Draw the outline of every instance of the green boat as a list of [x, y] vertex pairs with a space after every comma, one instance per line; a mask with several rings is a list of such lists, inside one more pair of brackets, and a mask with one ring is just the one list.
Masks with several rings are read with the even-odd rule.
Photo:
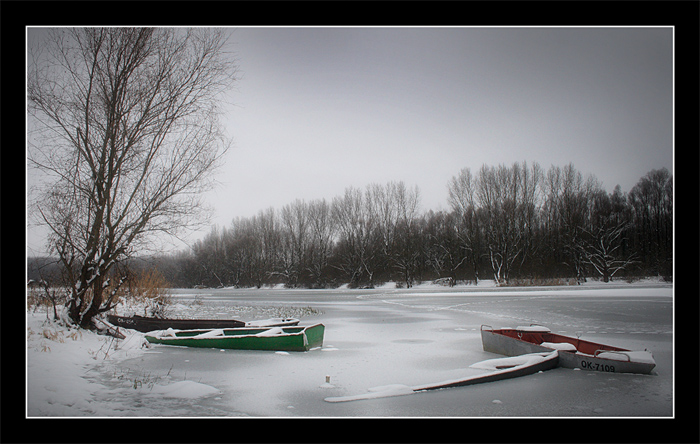
[[223, 349], [254, 350], [283, 351], [305, 351], [322, 346], [325, 327], [321, 323], [308, 326], [250, 328], [236, 328], [181, 330], [168, 329], [149, 333], [144, 336], [149, 343], [191, 347]]

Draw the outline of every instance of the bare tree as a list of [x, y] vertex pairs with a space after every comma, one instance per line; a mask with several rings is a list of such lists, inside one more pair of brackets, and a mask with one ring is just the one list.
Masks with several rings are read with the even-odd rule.
[[450, 286], [454, 286], [457, 279], [457, 271], [467, 259], [467, 255], [463, 247], [464, 243], [460, 239], [459, 235], [460, 227], [460, 217], [457, 212], [447, 212], [441, 211], [435, 212], [431, 210], [424, 217], [424, 227], [422, 235], [425, 246], [426, 263], [437, 273], [439, 278], [447, 278]]
[[264, 284], [270, 283], [270, 278], [274, 275], [274, 271], [277, 267], [279, 252], [282, 248], [282, 238], [279, 219], [274, 209], [271, 207], [251, 218], [235, 219], [232, 225], [233, 236], [231, 248], [232, 254], [236, 256], [235, 265], [237, 270], [233, 271], [237, 277], [233, 285], [253, 285], [260, 289]]
[[308, 205], [305, 201], [297, 199], [294, 203], [284, 206], [281, 211], [282, 247], [280, 251], [278, 274], [285, 278], [287, 286], [292, 287], [298, 286], [305, 270], [311, 239]]
[[350, 187], [345, 190], [344, 195], [335, 197], [332, 204], [332, 213], [334, 222], [338, 228], [339, 236], [339, 241], [336, 247], [338, 259], [333, 266], [349, 277], [352, 286], [358, 286], [366, 274], [366, 282], [370, 287], [374, 285], [374, 275], [377, 269], [378, 243], [376, 239], [378, 222], [372, 209], [369, 200], [370, 193], [363, 193], [361, 189]]
[[598, 190], [591, 198], [589, 223], [583, 231], [585, 235], [582, 249], [586, 263], [592, 267], [602, 277], [604, 282], [608, 282], [616, 273], [637, 262], [635, 252], [625, 252], [623, 246], [626, 239], [626, 233], [630, 224], [630, 216], [624, 211], [624, 207], [615, 207], [613, 198], [616, 194], [608, 195], [604, 190]]
[[325, 285], [325, 272], [328, 266], [329, 260], [331, 255], [334, 237], [337, 230], [336, 225], [332, 217], [332, 207], [325, 199], [312, 201], [308, 206], [311, 241], [309, 268], [311, 274], [312, 284], [320, 288]]
[[561, 246], [561, 251], [565, 254], [563, 264], [570, 266], [579, 284], [585, 281], [586, 257], [584, 245], [584, 232], [589, 224], [588, 210], [589, 204], [595, 193], [601, 189], [599, 183], [591, 176], [584, 180], [583, 175], [575, 169], [574, 165], [570, 163], [563, 168], [552, 166], [547, 173], [546, 185], [547, 193], [547, 207], [549, 223], [547, 227], [550, 234], [559, 237], [559, 241], [554, 245], [557, 247]]
[[538, 199], [541, 177], [539, 165], [535, 163], [529, 170], [526, 163], [520, 164], [514, 163], [512, 167], [501, 165], [497, 167], [482, 166], [476, 179], [475, 196], [481, 207], [484, 220], [486, 246], [495, 281], [500, 285], [507, 282], [516, 260], [522, 261], [529, 251], [531, 235], [529, 231], [533, 221]]
[[458, 176], [454, 176], [448, 183], [448, 201], [458, 218], [457, 229], [457, 237], [461, 246], [472, 265], [475, 282], [478, 286], [479, 274], [479, 267], [483, 246], [482, 238], [484, 229], [481, 215], [476, 198], [476, 180], [472, 175], [469, 168], [463, 168]]
[[110, 270], [156, 232], [172, 233], [197, 221], [202, 212], [201, 193], [213, 184], [210, 174], [230, 146], [218, 118], [220, 97], [235, 80], [235, 61], [224, 52], [226, 37], [224, 30], [208, 29], [124, 28], [53, 29], [41, 44], [45, 51], [31, 51], [29, 59], [27, 87], [31, 133], [28, 154], [30, 166], [48, 175], [48, 186], [39, 196], [36, 209], [51, 232], [49, 245], [67, 271], [69, 288], [68, 316], [73, 323], [89, 329], [94, 316], [111, 308], [114, 301], [103, 296]]
[[658, 170], [651, 170], [633, 187], [628, 196], [628, 200], [633, 212], [636, 229], [635, 238], [644, 264], [650, 273], [667, 276], [672, 274], [673, 250], [673, 178], [666, 168]]
[[384, 194], [393, 210], [389, 213], [392, 217], [385, 219], [387, 223], [381, 225], [384, 232], [392, 232], [391, 236], [385, 236], [390, 242], [386, 253], [393, 267], [399, 271], [407, 288], [412, 287], [421, 255], [421, 246], [419, 240], [419, 232], [418, 213], [420, 201], [420, 192], [417, 186], [411, 189], [407, 188], [403, 182], [391, 182], [386, 185]]

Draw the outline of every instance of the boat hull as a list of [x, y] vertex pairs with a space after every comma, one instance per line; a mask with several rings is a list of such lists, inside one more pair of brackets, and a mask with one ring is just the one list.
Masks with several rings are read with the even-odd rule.
[[180, 330], [203, 329], [242, 328], [247, 326], [262, 327], [293, 326], [299, 323], [299, 319], [285, 318], [277, 318], [261, 321], [244, 322], [237, 320], [215, 319], [165, 319], [140, 316], [136, 315], [128, 317], [109, 314], [107, 317], [108, 322], [115, 326], [136, 330], [144, 333], [159, 330], [164, 330], [170, 328]]
[[437, 384], [415, 387], [413, 391], [422, 391], [443, 389], [447, 388], [460, 387], [477, 384], [497, 381], [530, 375], [544, 371], [550, 370], [558, 366], [559, 358], [557, 351], [548, 350], [546, 353], [542, 353], [543, 359], [528, 365], [521, 365], [487, 374], [474, 376], [460, 380], [446, 382]]
[[144, 337], [149, 343], [189, 347], [223, 349], [282, 351], [305, 351], [322, 346], [325, 327], [322, 323], [309, 326], [299, 327], [247, 328], [200, 330], [163, 331], [152, 334], [148, 334]]
[[[632, 360], [633, 353], [629, 350], [568, 337], [551, 333], [532, 333], [510, 329], [502, 329], [498, 330], [486, 329], [482, 326], [481, 330], [482, 344], [485, 351], [508, 356], [515, 356], [530, 353], [536, 353], [552, 351], [558, 345], [570, 344], [576, 347], [577, 352], [559, 349], [559, 366], [566, 368], [577, 368], [583, 370], [616, 373], [630, 373], [649, 374], [655, 366], [653, 359], [642, 362]], [[541, 343], [550, 344], [550, 347], [541, 345]], [[532, 338], [538, 335], [537, 339]]]
[[[552, 351], [545, 353], [541, 353], [519, 356], [516, 363], [508, 363], [502, 366], [495, 366], [496, 371], [472, 376], [466, 378], [421, 385], [412, 387], [399, 384], [388, 385], [371, 389], [369, 393], [357, 395], [323, 398], [327, 402], [336, 403], [406, 395], [428, 391], [446, 389], [505, 380], [530, 375], [555, 368], [558, 364], [558, 351]], [[492, 361], [512, 360], [513, 358], [500, 359], [485, 361], [480, 364]]]

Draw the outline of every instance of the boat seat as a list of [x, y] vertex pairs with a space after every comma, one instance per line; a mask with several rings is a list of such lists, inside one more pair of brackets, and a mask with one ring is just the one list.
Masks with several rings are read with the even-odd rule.
[[631, 361], [649, 363], [656, 363], [651, 353], [647, 351], [616, 351], [598, 350], [595, 355], [596, 357], [614, 360], [625, 361], [629, 362]]
[[577, 348], [573, 344], [565, 342], [558, 343], [550, 342], [543, 342], [539, 344], [541, 345], [541, 346], [557, 350], [564, 351], [577, 352]]
[[266, 330], [262, 332], [256, 334], [255, 336], [273, 336], [283, 334], [285, 333], [281, 327], [275, 327]]
[[208, 338], [224, 336], [224, 333], [222, 329], [214, 329], [209, 331], [193, 336], [193, 338]]

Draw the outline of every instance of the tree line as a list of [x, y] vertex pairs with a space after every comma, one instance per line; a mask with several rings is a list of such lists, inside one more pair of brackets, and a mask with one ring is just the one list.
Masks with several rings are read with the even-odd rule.
[[206, 286], [262, 287], [266, 285], [283, 284], [287, 287], [322, 288], [347, 284], [351, 287], [371, 287], [390, 280], [408, 288], [418, 281], [440, 279], [451, 284], [463, 280], [477, 283], [482, 279], [493, 279], [500, 285], [543, 279], [575, 280], [580, 283], [591, 277], [607, 281], [614, 277], [654, 275], [672, 279], [673, 228], [672, 213], [673, 196], [672, 177], [666, 169], [651, 170], [627, 194], [618, 187], [608, 194], [594, 176], [584, 177], [572, 164], [542, 169], [539, 164], [522, 162], [510, 165], [484, 166], [475, 171], [465, 167], [447, 183], [449, 211], [420, 211], [420, 189], [407, 187], [402, 181], [367, 185], [364, 189], [351, 187], [331, 200], [295, 201], [279, 209], [269, 208], [252, 217], [235, 219], [228, 227], [215, 227], [189, 250], [158, 260], [158, 266], [172, 284], [179, 287]]

